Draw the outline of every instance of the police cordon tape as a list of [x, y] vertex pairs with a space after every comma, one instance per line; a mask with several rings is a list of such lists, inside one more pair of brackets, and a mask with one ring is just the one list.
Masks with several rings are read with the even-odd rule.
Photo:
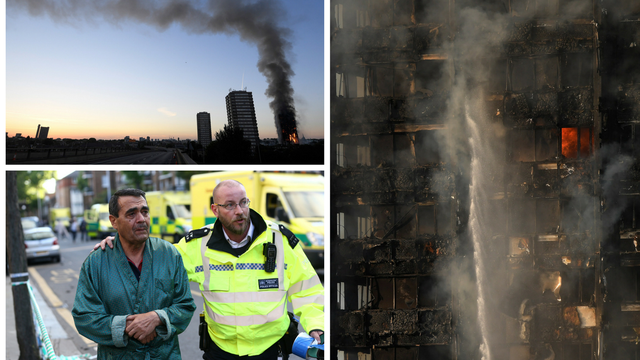
[[[12, 286], [26, 285], [29, 291], [31, 303], [33, 308], [33, 313], [38, 326], [36, 335], [41, 352], [44, 360], [70, 360], [93, 359], [97, 359], [96, 355], [85, 354], [81, 355], [68, 357], [63, 355], [58, 356], [56, 355], [49, 337], [32, 288], [29, 282], [29, 280], [13, 282], [12, 279]], [[28, 273], [20, 273], [16, 274], [11, 274], [11, 278], [22, 277], [28, 276]]]

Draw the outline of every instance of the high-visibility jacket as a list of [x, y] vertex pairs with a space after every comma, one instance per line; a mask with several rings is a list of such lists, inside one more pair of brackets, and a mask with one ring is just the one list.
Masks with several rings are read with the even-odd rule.
[[[233, 249], [224, 236], [221, 223], [217, 220], [214, 224], [190, 231], [176, 246], [182, 256], [189, 280], [199, 283], [205, 305], [209, 335], [219, 348], [231, 354], [252, 356], [261, 354], [279, 340], [288, 328], [290, 320], [287, 314], [287, 300], [291, 302], [296, 316], [300, 317], [300, 323], [307, 332], [324, 329], [324, 291], [323, 286], [294, 235], [285, 228], [264, 220], [257, 212], [250, 210], [250, 218], [254, 228], [252, 239], [242, 250]], [[266, 258], [263, 252], [263, 244], [274, 241], [277, 248], [275, 272], [267, 273], [264, 266]]]

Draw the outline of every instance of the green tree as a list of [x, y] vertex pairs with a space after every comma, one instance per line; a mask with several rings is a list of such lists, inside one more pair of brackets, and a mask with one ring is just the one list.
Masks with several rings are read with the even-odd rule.
[[126, 178], [126, 184], [131, 187], [138, 189], [144, 190], [143, 187], [143, 183], [145, 176], [143, 172], [139, 171], [122, 171]]
[[246, 164], [255, 163], [251, 150], [251, 144], [248, 140], [244, 139], [242, 131], [238, 129], [234, 129], [226, 123], [223, 129], [215, 134], [215, 141], [212, 141], [205, 150], [204, 159], [204, 163], [211, 164]]
[[208, 171], [177, 171], [176, 173], [176, 177], [180, 178], [186, 181], [186, 190], [190, 190], [190, 178], [194, 175], [205, 173]]
[[46, 180], [54, 178], [54, 171], [19, 171], [17, 174], [17, 187], [18, 199], [26, 204], [27, 208], [27, 211], [33, 210], [37, 210], [37, 198], [43, 198], [45, 194], [45, 191], [42, 185]]

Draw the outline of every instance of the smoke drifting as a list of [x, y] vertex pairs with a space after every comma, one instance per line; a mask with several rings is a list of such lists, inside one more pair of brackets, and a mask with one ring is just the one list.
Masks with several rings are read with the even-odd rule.
[[159, 31], [164, 31], [174, 24], [179, 24], [186, 32], [200, 34], [238, 34], [242, 40], [256, 45], [259, 53], [258, 69], [267, 79], [268, 85], [265, 95], [272, 99], [270, 106], [273, 112], [280, 142], [286, 141], [290, 135], [297, 139], [295, 110], [293, 98], [294, 91], [290, 80], [294, 73], [286, 57], [286, 53], [291, 47], [291, 43], [286, 39], [290, 36], [291, 30], [278, 25], [284, 12], [276, 1], [262, 0], [255, 1], [239, 0], [210, 0], [204, 4], [199, 1], [178, 1], [106, 0], [89, 1], [67, 0], [7, 0], [7, 10], [27, 11], [31, 16], [49, 16], [52, 20], [63, 23], [75, 24], [79, 21], [91, 22], [101, 18], [114, 24], [120, 24], [128, 21], [146, 24], [154, 27]]

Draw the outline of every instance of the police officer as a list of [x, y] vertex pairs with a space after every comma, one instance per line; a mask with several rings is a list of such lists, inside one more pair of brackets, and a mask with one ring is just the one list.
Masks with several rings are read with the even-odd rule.
[[213, 225], [193, 230], [176, 245], [182, 256], [189, 280], [199, 283], [204, 300], [206, 328], [204, 360], [237, 359], [241, 356], [251, 359], [278, 359], [278, 343], [290, 326], [290, 318], [287, 312], [287, 300], [292, 303], [294, 311], [306, 332], [319, 341], [324, 329], [323, 286], [293, 233], [282, 226], [264, 220], [261, 215], [249, 208], [250, 203], [243, 185], [235, 180], [227, 180], [218, 184], [213, 191], [213, 203], [210, 207], [217, 219]]

